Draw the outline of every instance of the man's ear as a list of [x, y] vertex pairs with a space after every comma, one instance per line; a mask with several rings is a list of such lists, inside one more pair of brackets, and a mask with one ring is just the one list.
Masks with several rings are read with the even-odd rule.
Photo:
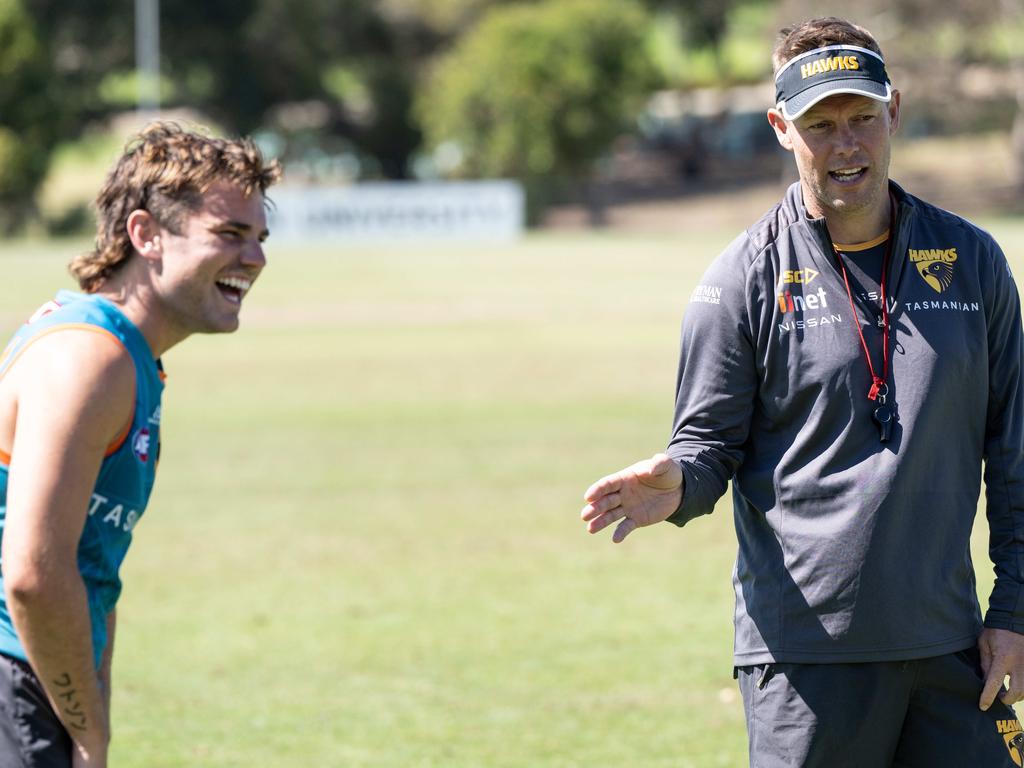
[[891, 99], [887, 106], [890, 120], [890, 135], [895, 134], [900, 124], [900, 92], [897, 90], [892, 90]]
[[135, 209], [128, 217], [126, 224], [126, 229], [130, 240], [136, 252], [144, 258], [155, 259], [161, 257], [160, 228], [156, 220], [150, 212], [140, 209]]
[[768, 109], [767, 116], [768, 121], [774, 130], [778, 141], [781, 146], [788, 151], [793, 151], [793, 146], [791, 134], [789, 132], [791, 127], [777, 108]]

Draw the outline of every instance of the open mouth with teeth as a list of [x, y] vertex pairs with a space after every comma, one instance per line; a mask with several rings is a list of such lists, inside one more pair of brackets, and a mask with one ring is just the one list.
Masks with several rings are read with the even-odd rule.
[[216, 285], [220, 293], [230, 302], [236, 304], [240, 304], [242, 299], [251, 287], [251, 281], [240, 277], [225, 277], [217, 280]]
[[828, 172], [829, 176], [834, 180], [842, 183], [846, 183], [858, 181], [866, 174], [867, 168], [863, 167], [847, 168]]

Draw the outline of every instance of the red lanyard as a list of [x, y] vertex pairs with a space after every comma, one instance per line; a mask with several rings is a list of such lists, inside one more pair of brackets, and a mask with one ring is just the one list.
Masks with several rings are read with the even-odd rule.
[[895, 230], [895, 208], [890, 197], [890, 220], [889, 235], [883, 262], [880, 289], [882, 308], [883, 342], [883, 369], [881, 378], [876, 374], [855, 306], [846, 268], [838, 248], [833, 247], [843, 276], [851, 309], [872, 381], [868, 394], [868, 400], [875, 401], [881, 393], [883, 401], [888, 392], [887, 384], [889, 373], [889, 328], [890, 330], [888, 303], [886, 292], [886, 284]]

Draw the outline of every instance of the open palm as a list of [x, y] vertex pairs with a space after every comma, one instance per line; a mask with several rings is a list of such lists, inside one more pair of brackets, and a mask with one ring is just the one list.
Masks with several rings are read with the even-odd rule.
[[602, 478], [589, 487], [584, 495], [587, 504], [581, 512], [581, 519], [587, 523], [589, 533], [596, 533], [611, 524], [620, 521], [613, 535], [613, 541], [618, 544], [635, 529], [664, 521], [678, 508], [682, 498], [683, 476], [679, 465], [665, 454], [658, 454], [653, 457], [636, 463], [622, 470]]

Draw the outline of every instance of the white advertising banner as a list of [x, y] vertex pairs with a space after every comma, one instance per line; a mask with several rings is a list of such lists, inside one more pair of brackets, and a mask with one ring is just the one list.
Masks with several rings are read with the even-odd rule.
[[269, 213], [269, 226], [274, 242], [295, 241], [367, 241], [385, 242], [419, 240], [508, 242], [522, 235], [525, 222], [525, 196], [520, 183], [502, 180], [455, 182], [370, 182], [341, 187], [273, 187], [268, 192], [274, 206]]

